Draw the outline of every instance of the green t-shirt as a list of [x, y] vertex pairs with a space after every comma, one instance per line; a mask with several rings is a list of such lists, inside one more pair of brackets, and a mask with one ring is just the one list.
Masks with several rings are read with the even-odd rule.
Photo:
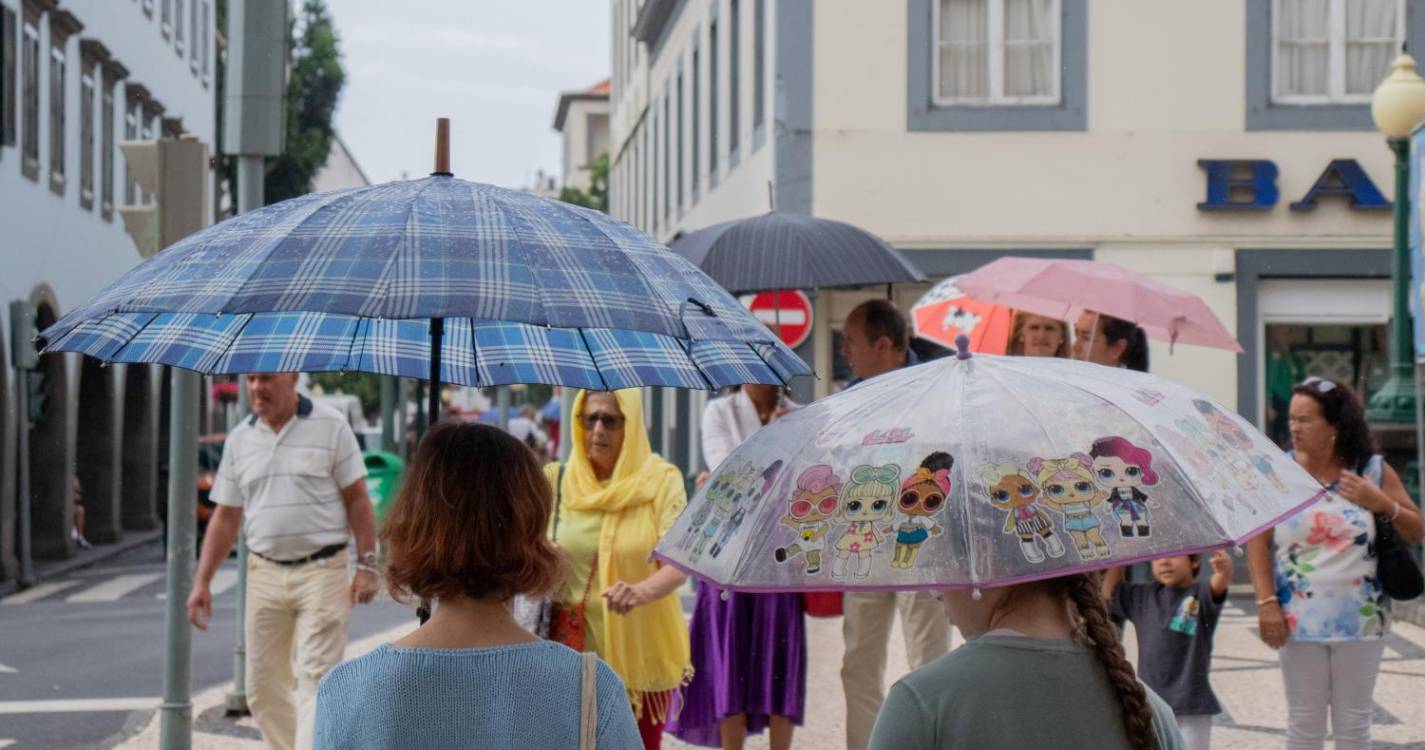
[[[1091, 746], [1097, 750], [1130, 749], [1120, 711], [1107, 677], [1090, 648], [1076, 642], [1012, 636], [986, 635], [972, 640], [940, 659], [894, 683], [878, 716], [870, 743], [871, 750], [935, 750], [1003, 748], [1059, 750]], [[1171, 709], [1149, 689], [1159, 750], [1182, 750], [1185, 746]]]

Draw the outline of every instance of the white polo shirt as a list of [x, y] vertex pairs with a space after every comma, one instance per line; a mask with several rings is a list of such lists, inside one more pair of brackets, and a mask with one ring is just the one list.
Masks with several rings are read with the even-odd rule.
[[249, 549], [276, 560], [300, 559], [324, 547], [348, 542], [349, 526], [342, 490], [367, 474], [354, 431], [339, 412], [300, 396], [296, 414], [277, 432], [253, 414], [227, 435], [222, 460], [209, 497], [217, 504], [244, 508], [244, 523]]

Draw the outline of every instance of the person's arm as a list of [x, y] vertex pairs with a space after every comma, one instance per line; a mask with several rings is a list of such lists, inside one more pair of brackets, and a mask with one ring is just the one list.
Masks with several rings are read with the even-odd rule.
[[1257, 601], [1259, 624], [1259, 636], [1265, 644], [1273, 648], [1279, 648], [1287, 642], [1290, 633], [1276, 595], [1274, 562], [1271, 551], [1272, 531], [1268, 530], [1247, 541], [1247, 557], [1250, 575]]
[[664, 566], [643, 580], [635, 583], [620, 581], [616, 583], [603, 593], [610, 609], [617, 614], [626, 614], [636, 608], [659, 600], [675, 591], [686, 582], [687, 576], [677, 569], [669, 566]]
[[1397, 472], [1386, 463], [1384, 469], [1382, 486], [1377, 488], [1367, 480], [1360, 481], [1365, 486], [1381, 496], [1374, 498], [1374, 506], [1365, 506], [1377, 513], [1392, 519], [1393, 524], [1403, 541], [1408, 544], [1418, 544], [1425, 535], [1425, 531], [1420, 510], [1409, 497]]
[[1102, 597], [1106, 603], [1111, 603], [1113, 599], [1115, 591], [1124, 578], [1125, 572], [1125, 567], [1120, 566], [1105, 570], [1101, 586], [1101, 593]]
[[341, 490], [349, 525], [356, 542], [358, 566], [351, 584], [351, 602], [366, 604], [373, 599], [379, 588], [379, 577], [376, 571], [366, 567], [368, 560], [374, 557], [376, 537], [376, 525], [373, 505], [367, 492], [364, 478], [360, 478]]
[[725, 408], [725, 399], [736, 398], [737, 393], [727, 397], [711, 400], [705, 407], [702, 420], [701, 439], [704, 460], [709, 471], [713, 470], [727, 458], [736, 447], [729, 422], [730, 416]]
[[218, 504], [209, 520], [191, 592], [186, 604], [189, 622], [205, 631], [211, 618], [212, 600], [210, 589], [211, 581], [222, 561], [226, 559], [234, 544], [242, 526], [243, 507]]
[[1214, 601], [1221, 602], [1225, 598], [1233, 573], [1233, 562], [1228, 552], [1224, 550], [1217, 550], [1209, 560], [1213, 571], [1209, 583], [1211, 592]]

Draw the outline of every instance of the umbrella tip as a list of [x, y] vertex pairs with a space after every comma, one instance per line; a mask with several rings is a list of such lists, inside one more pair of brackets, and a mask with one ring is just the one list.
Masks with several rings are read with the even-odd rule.
[[958, 334], [955, 339], [955, 345], [957, 350], [956, 354], [956, 358], [962, 360], [966, 360], [971, 358], [972, 354], [970, 350], [970, 344], [969, 337], [964, 334]]

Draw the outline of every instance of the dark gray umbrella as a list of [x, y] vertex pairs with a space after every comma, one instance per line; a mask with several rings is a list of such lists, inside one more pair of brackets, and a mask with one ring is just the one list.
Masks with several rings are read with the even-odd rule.
[[755, 217], [724, 222], [675, 238], [669, 247], [734, 294], [773, 290], [848, 287], [923, 281], [926, 277], [906, 257], [879, 237], [852, 225], [828, 219], [772, 212]]

